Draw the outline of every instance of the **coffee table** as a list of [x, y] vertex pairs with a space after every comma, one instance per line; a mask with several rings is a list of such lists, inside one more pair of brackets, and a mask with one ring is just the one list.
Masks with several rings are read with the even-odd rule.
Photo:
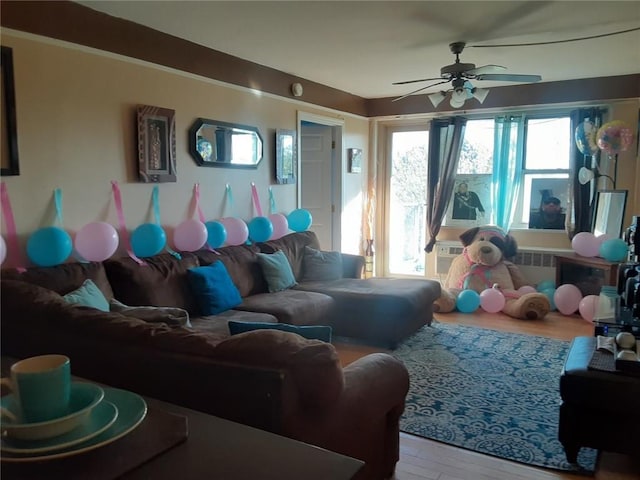
[[[0, 472], [3, 480], [44, 478], [51, 479], [87, 479], [87, 468], [95, 469], [90, 478], [101, 479], [121, 478], [126, 480], [147, 479], [195, 480], [208, 479], [242, 480], [249, 479], [278, 480], [296, 479], [317, 480], [351, 480], [364, 465], [362, 461], [292, 439], [155, 399], [143, 397], [147, 403], [148, 411], [147, 418], [133, 432], [109, 445], [93, 451], [62, 459], [33, 463], [0, 463]], [[184, 417], [188, 424], [188, 435], [186, 439], [178, 431], [170, 446], [158, 455], [132, 469], [127, 467], [127, 457], [132, 455], [131, 451], [155, 440], [154, 435], [171, 436], [172, 432], [165, 429], [172, 419], [177, 429], [184, 428]], [[6, 372], [13, 360], [2, 357], [2, 371]], [[125, 467], [116, 475], [109, 473], [118, 462]], [[164, 424], [164, 429], [151, 427]]]

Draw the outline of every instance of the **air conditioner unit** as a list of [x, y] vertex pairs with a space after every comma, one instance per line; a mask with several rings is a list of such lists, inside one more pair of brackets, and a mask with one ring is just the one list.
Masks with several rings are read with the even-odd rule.
[[[545, 280], [555, 280], [555, 256], [569, 253], [573, 250], [565, 249], [552, 249], [544, 248], [528, 247], [519, 249], [514, 261], [528, 282], [535, 285]], [[463, 246], [458, 242], [441, 241], [436, 243], [435, 250], [436, 254], [435, 259], [435, 271], [438, 276], [446, 276], [454, 258], [463, 253]]]

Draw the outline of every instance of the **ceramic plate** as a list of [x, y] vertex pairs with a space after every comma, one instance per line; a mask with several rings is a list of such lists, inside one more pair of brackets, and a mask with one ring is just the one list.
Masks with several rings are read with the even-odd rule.
[[[87, 419], [92, 409], [101, 402], [104, 396], [103, 389], [94, 384], [89, 383], [73, 382], [70, 389], [70, 395], [69, 414], [63, 417], [43, 422], [29, 423], [13, 422], [4, 418], [1, 427], [2, 435], [16, 439], [33, 441], [55, 437], [69, 432], [77, 427]], [[18, 411], [15, 395], [11, 394], [0, 398], [0, 405], [13, 413]]]
[[36, 440], [21, 440], [9, 438], [4, 438], [0, 439], [0, 450], [12, 453], [21, 454], [36, 454], [50, 452], [65, 449], [88, 440], [100, 434], [113, 425], [117, 418], [118, 414], [118, 410], [112, 402], [102, 401], [91, 412], [87, 420], [78, 427], [65, 434], [48, 439]]
[[147, 406], [143, 398], [136, 394], [128, 391], [112, 388], [104, 387], [104, 400], [114, 404], [118, 410], [118, 415], [115, 422], [106, 430], [100, 434], [88, 440], [61, 451], [30, 455], [26, 456], [2, 451], [2, 461], [11, 462], [31, 462], [62, 458], [76, 455], [96, 449], [109, 444], [124, 436], [136, 428], [146, 416]]

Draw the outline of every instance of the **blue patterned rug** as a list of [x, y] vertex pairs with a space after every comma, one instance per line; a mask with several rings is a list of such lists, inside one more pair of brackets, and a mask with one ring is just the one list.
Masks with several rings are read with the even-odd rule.
[[568, 464], [562, 446], [558, 440], [559, 395], [559, 377], [569, 345], [563, 341], [457, 325], [435, 323], [430, 327], [424, 327], [392, 353], [406, 365], [410, 374], [411, 385], [400, 427], [405, 432], [482, 453], [534, 466], [593, 474], [597, 454], [596, 450], [582, 448], [578, 458], [579, 466]]

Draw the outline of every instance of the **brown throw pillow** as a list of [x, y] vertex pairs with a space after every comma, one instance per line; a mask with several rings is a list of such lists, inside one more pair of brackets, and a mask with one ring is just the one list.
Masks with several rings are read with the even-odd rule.
[[334, 251], [330, 252], [317, 250], [305, 245], [303, 261], [303, 282], [324, 281], [330, 281], [342, 278], [342, 272], [343, 270], [341, 253]]

